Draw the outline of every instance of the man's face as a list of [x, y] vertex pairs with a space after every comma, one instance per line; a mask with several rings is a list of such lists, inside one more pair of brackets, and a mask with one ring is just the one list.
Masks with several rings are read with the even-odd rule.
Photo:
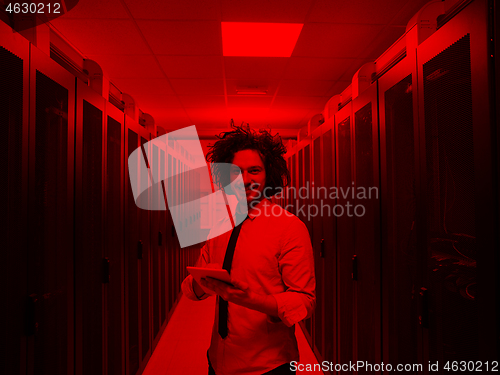
[[[264, 188], [265, 188], [266, 174], [264, 164], [258, 152], [252, 149], [238, 151], [234, 154], [234, 158], [232, 164], [237, 166], [241, 171], [244, 186], [235, 186], [233, 189], [239, 201], [242, 201], [245, 197], [248, 204], [257, 199], [261, 200]], [[231, 166], [230, 173], [232, 181], [238, 176], [239, 172], [238, 168]]]

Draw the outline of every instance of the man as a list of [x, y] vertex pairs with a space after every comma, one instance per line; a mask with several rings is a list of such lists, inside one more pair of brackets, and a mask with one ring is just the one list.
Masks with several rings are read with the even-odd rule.
[[264, 130], [258, 134], [248, 128], [233, 126], [234, 131], [223, 133], [206, 157], [207, 161], [214, 163], [232, 163], [229, 172], [221, 168], [214, 171], [214, 182], [225, 187], [241, 173], [243, 184], [233, 186], [232, 193], [236, 195], [240, 204], [248, 204], [248, 218], [230, 232], [208, 240], [202, 249], [198, 267], [219, 267], [223, 264], [230, 272], [232, 285], [210, 278], [202, 279], [201, 286], [189, 275], [183, 282], [182, 289], [186, 297], [197, 301], [209, 297], [208, 293], [217, 295], [216, 314], [208, 356], [209, 360], [209, 374], [232, 375], [291, 374], [290, 361], [298, 361], [299, 356], [295, 334], [295, 324], [311, 315], [315, 305], [315, 284], [314, 265], [311, 242], [306, 226], [294, 215], [269, 201], [266, 196], [273, 196], [288, 185], [289, 173], [283, 155], [286, 151], [279, 136], [274, 137]]

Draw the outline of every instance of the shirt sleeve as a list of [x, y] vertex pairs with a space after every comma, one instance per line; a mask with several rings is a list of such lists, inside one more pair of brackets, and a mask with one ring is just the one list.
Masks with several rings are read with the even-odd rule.
[[[206, 293], [199, 297], [195, 294], [192, 283], [193, 281], [193, 275], [188, 275], [182, 283], [181, 288], [184, 295], [188, 298], [196, 301], [205, 299], [209, 297], [210, 295]], [[210, 255], [209, 248], [210, 240], [208, 240], [202, 248], [200, 252], [200, 255], [195, 265], [197, 267], [204, 267], [210, 263]]]
[[289, 327], [302, 320], [311, 316], [316, 304], [316, 286], [314, 262], [311, 242], [308, 230], [302, 221], [298, 220], [290, 226], [286, 232], [283, 241], [282, 250], [278, 260], [283, 282], [287, 288], [285, 292], [272, 295], [276, 298], [278, 308], [278, 317]]

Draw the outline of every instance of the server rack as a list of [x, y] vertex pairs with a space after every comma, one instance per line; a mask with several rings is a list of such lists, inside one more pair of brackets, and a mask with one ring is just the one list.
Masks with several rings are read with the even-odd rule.
[[381, 237], [382, 281], [382, 323], [383, 363], [423, 363], [419, 357], [419, 343], [422, 337], [419, 333], [416, 288], [421, 282], [418, 270], [420, 265], [416, 244], [416, 215], [417, 199], [416, 182], [417, 174], [418, 130], [416, 118], [418, 119], [416, 87], [416, 65], [409, 49], [405, 57], [378, 80], [380, 131], [381, 203]]
[[[10, 374], [74, 374], [85, 373], [108, 374], [136, 374], [142, 372], [175, 307], [186, 265], [194, 263], [199, 252], [199, 244], [181, 252], [169, 212], [141, 210], [136, 206], [129, 181], [128, 155], [151, 139], [154, 127], [143, 127], [91, 88], [5, 24], [0, 22], [0, 56], [2, 64], [0, 109], [4, 123], [4, 173], [9, 176], [5, 189], [4, 211], [9, 224], [3, 228], [8, 248], [2, 268], [2, 289], [8, 301], [8, 308], [1, 311], [4, 324], [0, 330], [2, 346], [2, 370]], [[166, 147], [156, 149], [151, 145], [151, 168], [163, 178], [172, 170], [172, 159]], [[164, 187], [189, 192], [200, 179], [190, 175], [177, 178], [175, 188], [169, 180]], [[189, 203], [190, 220], [183, 225], [195, 225], [199, 217], [199, 207]], [[176, 163], [186, 169], [190, 155], [178, 151]], [[162, 191], [156, 189], [157, 199], [164, 199]]]
[[495, 125], [492, 115], [492, 56], [489, 50], [492, 28], [490, 21], [491, 3], [487, 1], [465, 2], [458, 13], [442, 20], [439, 30], [417, 47], [418, 64], [420, 192], [423, 204], [418, 207], [419, 250], [424, 254], [421, 317], [424, 330], [424, 359], [432, 361], [492, 360], [498, 356], [498, 305], [498, 288], [491, 276], [498, 272], [498, 259], [494, 257], [498, 244], [498, 206], [494, 204], [498, 198], [498, 176], [493, 167], [496, 153], [494, 143]]
[[106, 131], [105, 200], [105, 244], [104, 255], [105, 299], [104, 327], [106, 327], [107, 343], [107, 351], [106, 355], [107, 363], [107, 374], [125, 374], [125, 368], [125, 278], [124, 265], [125, 261], [124, 242], [124, 188], [125, 160], [124, 162], [125, 149], [124, 114], [119, 109], [106, 101], [105, 111], [106, 117]]
[[[357, 360], [355, 348], [353, 321], [354, 307], [354, 294], [353, 278], [356, 272], [356, 265], [354, 255], [354, 220], [346, 215], [342, 215], [336, 218], [337, 228], [337, 266], [336, 270], [337, 282], [337, 347], [338, 351], [337, 356], [338, 363], [346, 363]], [[352, 186], [353, 177], [352, 164], [352, 137], [352, 105], [350, 101], [344, 106], [335, 114], [336, 187], [340, 192], [340, 188], [345, 189]], [[348, 200], [340, 194], [336, 204], [345, 207]]]
[[105, 353], [107, 337], [103, 328], [104, 310], [104, 244], [105, 176], [105, 99], [95, 91], [77, 78], [76, 84], [75, 185], [75, 232], [74, 253], [75, 275], [75, 342], [77, 343], [75, 353], [75, 364], [76, 374], [83, 374], [87, 373], [102, 374], [105, 366]]
[[0, 232], [5, 241], [4, 259], [0, 264], [0, 289], [9, 308], [0, 309], [1, 326], [0, 331], [1, 348], [0, 371], [11, 374], [26, 373], [26, 346], [36, 330], [32, 314], [29, 318], [29, 331], [25, 332], [27, 327], [24, 316], [28, 308], [33, 315], [36, 304], [35, 296], [28, 297], [27, 273], [28, 251], [28, 150], [30, 73], [29, 56], [29, 42], [18, 34], [14, 34], [4, 23], [0, 23], [0, 59], [2, 67], [0, 74], [0, 110], [2, 166], [2, 174], [9, 177], [2, 187], [2, 215], [6, 224], [1, 226]]
[[28, 374], [38, 373], [69, 374], [74, 372], [74, 295], [73, 291], [74, 263], [73, 241], [74, 237], [74, 163], [75, 77], [70, 74], [35, 47], [30, 45], [30, 101], [28, 211], [30, 233], [28, 240], [27, 295], [31, 297], [35, 317], [33, 321], [35, 334], [28, 339], [27, 348]]
[[337, 311], [336, 299], [337, 299], [335, 272], [330, 271], [336, 268], [336, 256], [337, 258], [335, 217], [333, 211], [337, 200], [332, 195], [332, 189], [335, 185], [335, 164], [333, 128], [335, 119], [330, 118], [312, 133], [313, 175], [314, 186], [311, 192], [314, 204], [318, 214], [313, 217], [313, 245], [317, 285], [316, 289], [317, 297], [317, 304], [315, 314], [315, 351], [318, 358], [336, 363], [336, 330], [335, 326]]
[[[353, 270], [354, 290], [354, 330], [355, 350], [359, 360], [366, 361], [373, 364], [381, 363], [381, 348], [380, 281], [382, 276], [380, 268], [380, 203], [379, 194], [380, 190], [379, 175], [377, 85], [373, 84], [361, 94], [352, 100], [352, 137], [354, 141], [352, 167], [354, 174], [352, 189], [346, 202], [353, 205], [353, 212], [349, 213], [349, 207], [345, 208], [344, 215], [351, 216], [354, 221], [354, 244], [355, 270]], [[362, 369], [362, 373], [368, 370]]]
[[[149, 228], [150, 224], [150, 212], [137, 207], [132, 193], [130, 183], [137, 183], [139, 191], [146, 190], [148, 186], [139, 186], [142, 181], [130, 181], [127, 173], [126, 178], [129, 182], [126, 192], [126, 201], [125, 220], [126, 236], [125, 241], [126, 261], [125, 266], [126, 272], [126, 304], [128, 333], [126, 341], [127, 355], [127, 368], [130, 375], [142, 372], [151, 354], [150, 295], [150, 262], [151, 252]], [[125, 140], [127, 161], [132, 152], [146, 144], [150, 139], [150, 133], [126, 114], [125, 119], [125, 127], [126, 135]], [[137, 176], [149, 173], [140, 168], [148, 168], [137, 161]], [[152, 198], [148, 192], [148, 201]]]

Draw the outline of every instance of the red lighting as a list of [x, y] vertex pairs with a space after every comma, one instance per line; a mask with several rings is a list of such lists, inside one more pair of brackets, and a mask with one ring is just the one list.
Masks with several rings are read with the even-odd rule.
[[255, 23], [233, 22], [221, 22], [222, 31], [223, 51], [223, 56], [244, 56], [267, 57], [290, 57], [294, 48], [303, 26], [303, 24], [291, 23]]

